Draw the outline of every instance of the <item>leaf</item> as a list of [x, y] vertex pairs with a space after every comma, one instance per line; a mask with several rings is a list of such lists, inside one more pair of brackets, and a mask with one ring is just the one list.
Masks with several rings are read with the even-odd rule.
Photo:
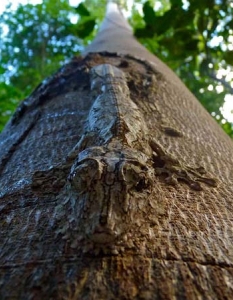
[[90, 16], [90, 13], [83, 3], [80, 3], [75, 9], [77, 13], [81, 16]]
[[198, 48], [199, 39], [192, 39], [188, 40], [185, 44], [185, 50], [195, 52], [199, 49]]
[[197, 26], [200, 32], [202, 32], [206, 29], [207, 25], [207, 19], [204, 15], [200, 15], [199, 17], [198, 15]]
[[208, 72], [210, 60], [205, 58], [201, 63], [199, 69], [201, 74], [206, 75], [208, 75]]
[[164, 33], [169, 29], [173, 27], [173, 23], [175, 19], [174, 16], [174, 12], [171, 10], [169, 10], [162, 16], [157, 17], [156, 19], [156, 23], [155, 28], [157, 36], [158, 35], [160, 35]]
[[152, 6], [151, 6], [149, 1], [147, 1], [143, 6], [143, 10], [144, 16], [143, 18], [146, 24], [153, 26], [155, 25], [155, 20], [156, 18], [154, 10]]
[[177, 7], [181, 8], [183, 4], [182, 1], [183, 0], [170, 0], [172, 7], [173, 8], [179, 8]]
[[228, 28], [231, 29], [233, 28], [233, 19], [230, 20], [230, 21], [226, 23], [225, 27], [228, 29]]
[[220, 123], [221, 126], [226, 133], [232, 138], [233, 138], [233, 124], [228, 122], [227, 122], [224, 124]]
[[147, 26], [144, 28], [137, 28], [134, 33], [134, 35], [138, 38], [153, 38], [153, 37], [155, 34], [155, 32], [153, 28], [150, 27], [152, 26]]
[[76, 33], [78, 37], [83, 38], [87, 37], [93, 30], [96, 24], [96, 23], [95, 19], [91, 18], [92, 19], [82, 20], [77, 24]]
[[233, 51], [226, 51], [225, 53], [224, 51], [223, 58], [226, 62], [227, 63], [233, 66]]

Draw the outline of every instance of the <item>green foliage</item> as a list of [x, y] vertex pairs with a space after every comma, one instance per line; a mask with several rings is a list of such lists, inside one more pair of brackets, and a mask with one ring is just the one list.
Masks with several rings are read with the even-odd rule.
[[[92, 32], [95, 25], [95, 21], [83, 4], [75, 8], [70, 7], [68, 0], [55, 1], [53, 0], [44, 0], [42, 4], [34, 5], [29, 4], [25, 5], [19, 5], [16, 11], [12, 10], [10, 4], [0, 18], [2, 39], [0, 45], [1, 64], [0, 71], [0, 130], [12, 114], [20, 100], [28, 96], [36, 86], [48, 76], [54, 72], [69, 59], [80, 52], [88, 40], [83, 39]], [[77, 14], [76, 10], [81, 14], [77, 22], [73, 24], [70, 19]], [[3, 32], [7, 30], [7, 34]]]
[[78, 14], [79, 14], [80, 18], [78, 23], [73, 25], [70, 24], [70, 32], [72, 32], [75, 36], [76, 34], [79, 38], [83, 39], [88, 36], [92, 33], [96, 24], [95, 17], [91, 17], [90, 13], [83, 3], [80, 3], [75, 9]]
[[[233, 86], [226, 80], [227, 74], [221, 78], [218, 76], [218, 72], [222, 69], [233, 71], [233, 53], [232, 49], [233, 31], [233, 6], [230, 0], [191, 0], [187, 1], [175, 0], [170, 0], [170, 5], [165, 12], [163, 7], [155, 12], [152, 2], [148, 1], [144, 3], [143, 8], [144, 16], [141, 18], [143, 22], [138, 21], [139, 26], [136, 25], [135, 34], [144, 45], [152, 52], [168, 64], [179, 76], [188, 87], [196, 96], [210, 113], [215, 112], [219, 122], [229, 135], [233, 135], [232, 125], [225, 121], [220, 109], [224, 102], [224, 98], [226, 94], [232, 94], [233, 90]], [[218, 93], [220, 85], [222, 87], [222, 91]], [[222, 41], [220, 44], [217, 39]]]
[[[1, 27], [3, 37], [0, 45], [1, 57], [0, 80], [1, 91], [0, 92], [0, 112], [1, 116], [0, 121], [1, 128], [4, 123], [10, 116], [21, 99], [27, 97], [38, 84], [46, 77], [52, 73], [69, 58], [79, 51], [78, 45], [80, 40], [77, 36], [70, 34], [69, 27], [70, 22], [69, 15], [75, 12], [69, 5], [69, 0], [57, 1], [55, 6], [54, 1], [44, 0], [42, 4], [34, 5], [29, 4], [25, 5], [19, 5], [16, 11], [12, 10], [10, 4], [0, 17]], [[9, 31], [5, 34], [4, 30]]]
[[224, 123], [218, 122], [226, 133], [232, 138], [233, 138], [233, 128], [232, 124], [228, 122]]
[[90, 16], [90, 13], [83, 3], [80, 3], [76, 9], [76, 12], [81, 16]]
[[[219, 77], [219, 71], [223, 69], [233, 71], [233, 6], [230, 0], [191, 0], [187, 1], [177, 0], [153, 0], [149, 1], [135, 0], [131, 9], [131, 16], [129, 21], [135, 30], [135, 34], [142, 44], [168, 64], [180, 77], [206, 108], [217, 120], [226, 132], [233, 137], [232, 125], [224, 120], [220, 108], [223, 104], [225, 95], [232, 93], [233, 89], [225, 73]], [[88, 43], [92, 40], [105, 13], [106, 0], [85, 0], [76, 7], [71, 7], [68, 0], [44, 0], [42, 4], [34, 5], [20, 5], [14, 12], [9, 5], [0, 18], [0, 33], [3, 38], [0, 41], [1, 64], [0, 69], [0, 130], [11, 115], [19, 101], [28, 96], [37, 85], [45, 78], [50, 75], [74, 55], [79, 54]], [[138, 7], [142, 7], [142, 16], [140, 13]], [[127, 9], [127, 1], [123, 8]]]

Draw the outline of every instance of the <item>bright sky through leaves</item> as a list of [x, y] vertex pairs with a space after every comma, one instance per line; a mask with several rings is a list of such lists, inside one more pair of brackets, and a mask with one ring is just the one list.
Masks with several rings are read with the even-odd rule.
[[[223, 113], [224, 118], [230, 122], [233, 122], [233, 96], [228, 94], [225, 98], [225, 101], [221, 109], [222, 115]], [[35, 5], [38, 4], [42, 3], [43, 0], [0, 0], [0, 14], [3, 12], [7, 4], [12, 4], [12, 9], [16, 9], [19, 3], [22, 4], [26, 4], [30, 3]], [[127, 3], [129, 10], [128, 12], [124, 12], [124, 14], [127, 18], [130, 14], [131, 9], [133, 2], [133, 0], [128, 0]], [[211, 42], [213, 44], [221, 44], [221, 40], [223, 38], [220, 36], [218, 37], [214, 37]], [[70, 0], [69, 2], [71, 6], [77, 7], [80, 2], [82, 2], [82, 0]], [[215, 87], [217, 93], [221, 92], [222, 87], [223, 86], [219, 85]], [[232, 79], [233, 75], [229, 70], [229, 80]], [[217, 75], [221, 77], [221, 70], [219, 70]], [[232, 48], [228, 50], [233, 50], [233, 40], [232, 42]], [[185, 5], [187, 1], [183, 0], [184, 5]], [[208, 88], [209, 90], [213, 87], [209, 86]], [[226, 71], [228, 70], [224, 70], [222, 71]], [[72, 19], [71, 22], [73, 21]]]
[[[0, 13], [2, 13], [3, 12], [5, 7], [6, 7], [6, 5], [11, 3], [13, 8], [16, 8], [20, 2], [21, 5], [22, 4], [26, 4], [30, 3], [35, 5], [38, 4], [42, 3], [42, 0], [12, 0], [14, 1], [6, 0], [1, 0], [0, 3]], [[76, 6], [81, 2], [83, 1], [81, 0], [70, 0], [69, 2], [71, 6]]]

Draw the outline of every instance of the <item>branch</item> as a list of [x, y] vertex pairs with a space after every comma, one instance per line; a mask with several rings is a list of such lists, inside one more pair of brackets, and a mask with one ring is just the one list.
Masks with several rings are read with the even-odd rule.
[[208, 72], [208, 76], [216, 81], [220, 83], [228, 90], [229, 90], [230, 93], [233, 94], [233, 88], [230, 83], [225, 80], [226, 79], [221, 79], [217, 78], [215, 73], [213, 72]]

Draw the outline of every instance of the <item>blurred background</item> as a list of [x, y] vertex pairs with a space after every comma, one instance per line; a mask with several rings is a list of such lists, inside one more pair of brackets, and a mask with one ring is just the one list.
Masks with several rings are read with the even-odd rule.
[[[233, 138], [233, 2], [229, 0], [153, 0], [149, 1], [121, 1], [122, 10], [132, 27], [136, 38], [150, 51], [161, 59], [172, 68], [226, 132]], [[76, 55], [80, 55], [85, 46], [91, 42], [97, 32], [105, 13], [106, 1], [94, 0], [85, 1], [71, 0], [0, 0], [0, 7], [0, 132], [20, 102], [25, 98], [47, 77], [52, 75], [60, 67]]]

